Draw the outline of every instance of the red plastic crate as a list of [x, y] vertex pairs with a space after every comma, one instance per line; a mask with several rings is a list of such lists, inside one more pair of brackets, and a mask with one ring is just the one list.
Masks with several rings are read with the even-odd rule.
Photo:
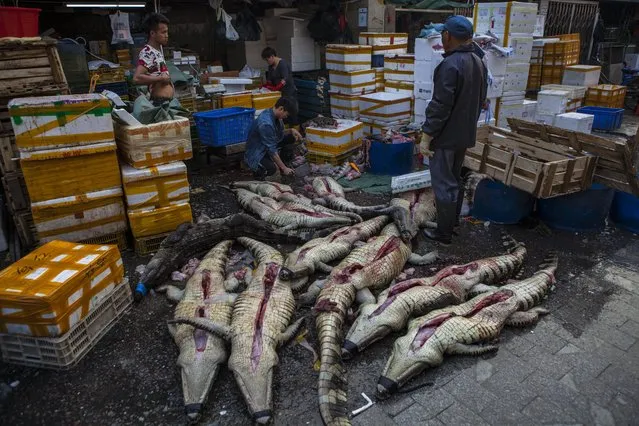
[[10, 7], [0, 7], [0, 37], [34, 37], [39, 35], [39, 15], [42, 9], [32, 8]]

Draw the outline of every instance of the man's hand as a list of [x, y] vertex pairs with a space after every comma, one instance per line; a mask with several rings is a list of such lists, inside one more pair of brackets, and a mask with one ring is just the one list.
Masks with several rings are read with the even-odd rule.
[[293, 175], [295, 173], [293, 169], [286, 167], [285, 167], [281, 170], [283, 175]]
[[159, 77], [158, 81], [164, 83], [170, 83], [171, 81], [171, 79], [169, 73], [163, 72], [157, 77]]
[[291, 129], [291, 133], [294, 137], [296, 141], [297, 142], [298, 142], [302, 139], [302, 135], [300, 133], [297, 129]]
[[425, 133], [423, 133], [421, 138], [420, 145], [420, 152], [423, 156], [428, 157], [432, 157], [433, 153], [430, 149], [430, 144], [433, 139], [433, 137]]
[[282, 86], [285, 86], [286, 84], [286, 80], [284, 79], [282, 79], [280, 83], [281, 83]]

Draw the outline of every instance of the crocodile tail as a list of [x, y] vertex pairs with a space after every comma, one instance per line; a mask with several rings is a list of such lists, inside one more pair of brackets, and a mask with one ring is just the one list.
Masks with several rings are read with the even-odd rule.
[[320, 358], [321, 362], [318, 385], [319, 403], [321, 417], [327, 426], [350, 425], [348, 417], [346, 371], [341, 356], [343, 315], [338, 312], [324, 312], [319, 314], [316, 320], [316, 324], [319, 334], [319, 345], [321, 354]]
[[558, 253], [555, 251], [550, 251], [545, 255], [543, 262], [539, 265], [539, 269], [547, 271], [554, 274], [558, 266]]
[[466, 176], [465, 181], [465, 197], [470, 207], [473, 205], [476, 190], [479, 183], [485, 179], [494, 180], [489, 175], [473, 172], [471, 172]]

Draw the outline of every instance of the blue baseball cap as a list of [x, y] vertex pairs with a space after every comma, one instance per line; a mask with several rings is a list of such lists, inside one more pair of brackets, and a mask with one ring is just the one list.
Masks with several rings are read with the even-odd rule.
[[455, 15], [450, 17], [446, 20], [444, 24], [439, 24], [435, 25], [435, 29], [440, 32], [446, 31], [454, 37], [463, 40], [470, 39], [473, 35], [473, 27], [470, 21], [466, 17], [458, 15]]

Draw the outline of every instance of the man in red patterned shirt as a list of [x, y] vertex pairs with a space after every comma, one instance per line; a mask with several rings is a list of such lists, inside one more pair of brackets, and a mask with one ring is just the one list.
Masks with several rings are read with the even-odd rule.
[[168, 42], [168, 27], [169, 21], [164, 15], [157, 13], [153, 13], [146, 19], [145, 23], [148, 33], [148, 42], [140, 52], [138, 62], [133, 79], [134, 83], [140, 85], [147, 84], [151, 95], [151, 100], [156, 104], [172, 99], [174, 94], [174, 89], [163, 54], [162, 49]]

